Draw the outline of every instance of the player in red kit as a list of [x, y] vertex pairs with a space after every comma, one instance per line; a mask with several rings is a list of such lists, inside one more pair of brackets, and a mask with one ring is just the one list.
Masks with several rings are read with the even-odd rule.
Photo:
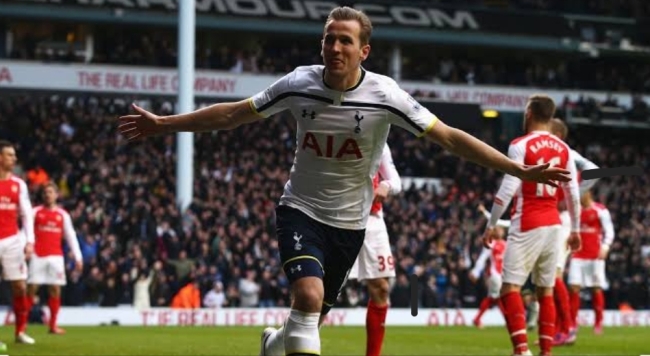
[[349, 279], [357, 279], [361, 281], [366, 281], [369, 295], [369, 300], [367, 308], [366, 325], [367, 342], [366, 349], [366, 356], [380, 356], [385, 332], [385, 321], [389, 304], [389, 278], [395, 278], [395, 266], [386, 225], [383, 218], [383, 210], [382, 203], [388, 196], [398, 194], [402, 189], [402, 183], [394, 164], [389, 146], [385, 145], [383, 150], [378, 173], [374, 177], [373, 183], [374, 189], [374, 199], [367, 225], [366, 233], [363, 245], [349, 274]]
[[610, 213], [605, 206], [593, 200], [591, 192], [587, 191], [581, 197], [582, 210], [581, 217], [581, 229], [582, 249], [573, 254], [569, 269], [569, 277], [571, 308], [571, 318], [577, 325], [577, 316], [580, 306], [580, 297], [579, 293], [581, 288], [592, 288], [593, 306], [595, 314], [594, 333], [602, 334], [602, 325], [605, 302], [602, 288], [606, 285], [605, 263], [610, 247], [614, 239], [614, 229]]
[[[563, 228], [558, 239], [558, 247], [559, 253], [557, 265], [556, 278], [554, 293], [557, 314], [556, 321], [556, 332], [554, 345], [572, 344], [576, 341], [577, 333], [577, 327], [575, 324], [575, 319], [571, 318], [570, 298], [568, 290], [564, 281], [564, 270], [571, 251], [566, 247], [566, 240], [570, 234], [571, 226], [570, 215], [564, 201], [564, 195], [562, 190], [558, 190], [558, 197], [559, 200], [558, 207]], [[571, 153], [573, 156], [579, 176], [584, 170], [599, 169], [597, 165], [584, 157], [579, 153], [572, 149]], [[566, 141], [568, 134], [568, 126], [561, 120], [555, 117], [551, 122], [551, 133]], [[579, 185], [579, 189], [581, 196], [597, 183], [598, 179], [594, 179], [586, 180], [578, 179]]]
[[[481, 319], [484, 313], [490, 308], [497, 305], [501, 311], [502, 307], [499, 297], [502, 284], [503, 259], [506, 246], [506, 242], [504, 239], [505, 229], [510, 228], [510, 221], [499, 219], [497, 223], [497, 237], [492, 247], [488, 248], [484, 247], [474, 267], [470, 272], [469, 276], [473, 283], [479, 278], [488, 260], [490, 261], [490, 267], [486, 275], [487, 279], [488, 295], [481, 301], [478, 312], [473, 320], [473, 324], [478, 328], [482, 328]], [[478, 208], [481, 213], [485, 215], [488, 220], [490, 218], [490, 214], [482, 204]]]
[[[26, 262], [32, 255], [34, 240], [32, 207], [26, 183], [12, 173], [16, 164], [17, 158], [14, 146], [8, 141], [0, 140], [0, 262], [2, 266], [4, 280], [10, 281], [13, 299], [13, 309], [15, 316], [15, 339], [16, 343], [35, 344], [34, 340], [25, 333], [28, 315], [28, 302], [26, 282], [27, 276], [27, 267]], [[26, 243], [21, 237], [18, 224], [19, 217], [20, 217], [26, 239]], [[0, 351], [6, 351], [6, 345], [0, 343]]]
[[[539, 184], [532, 182], [523, 182], [510, 174], [505, 176], [495, 198], [485, 236], [485, 246], [490, 246], [496, 233], [496, 223], [512, 200], [512, 216], [504, 258], [503, 275], [503, 285], [500, 294], [507, 326], [514, 350], [514, 355], [531, 355], [528, 345], [524, 305], [520, 293], [522, 287], [531, 273], [540, 306], [540, 313], [538, 321], [541, 355], [550, 355], [554, 340], [556, 315], [553, 292], [558, 254], [557, 241], [562, 226], [557, 205], [557, 184]], [[548, 164], [570, 171], [572, 179], [568, 184], [562, 184], [571, 216], [572, 230], [568, 242], [572, 249], [578, 249], [580, 244], [580, 203], [576, 167], [567, 144], [550, 132], [550, 123], [555, 111], [555, 104], [550, 97], [543, 95], [537, 95], [529, 97], [524, 116], [524, 125], [525, 135], [512, 141], [508, 150], [509, 157], [525, 165]]]
[[61, 303], [60, 296], [61, 286], [66, 285], [65, 267], [62, 244], [64, 237], [75, 258], [75, 267], [80, 271], [83, 266], [82, 257], [76, 234], [69, 214], [63, 209], [57, 205], [58, 194], [56, 184], [48, 183], [43, 187], [44, 205], [34, 208], [34, 223], [35, 243], [34, 254], [30, 262], [29, 271], [28, 288], [30, 308], [40, 285], [48, 285], [48, 305], [50, 310], [49, 329], [50, 334], [63, 334], [64, 330], [57, 326], [57, 318]]

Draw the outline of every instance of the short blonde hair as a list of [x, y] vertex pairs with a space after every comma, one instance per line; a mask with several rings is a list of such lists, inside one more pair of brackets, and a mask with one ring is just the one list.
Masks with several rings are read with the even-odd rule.
[[563, 140], [567, 139], [568, 133], [568, 128], [564, 121], [558, 118], [553, 118], [551, 121], [551, 132]]
[[324, 33], [331, 22], [336, 21], [346, 21], [353, 20], [358, 22], [361, 26], [359, 37], [362, 45], [366, 45], [369, 43], [373, 28], [371, 21], [367, 15], [361, 11], [347, 6], [335, 8], [331, 11], [326, 21], [324, 28]]

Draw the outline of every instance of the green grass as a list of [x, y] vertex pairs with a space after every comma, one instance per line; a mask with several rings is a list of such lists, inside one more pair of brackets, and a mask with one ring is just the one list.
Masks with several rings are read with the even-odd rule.
[[[7, 342], [9, 355], [222, 355], [258, 355], [260, 335], [263, 328], [255, 327], [122, 327], [115, 326], [95, 327], [68, 327], [66, 336], [48, 335], [44, 326], [29, 326], [28, 334], [36, 339], [37, 345], [22, 345], [13, 343], [13, 327], [0, 327], [0, 340]], [[391, 327], [387, 329], [383, 355], [511, 355], [511, 349], [505, 328], [488, 328], [481, 330], [463, 327], [444, 328], [428, 327]], [[553, 355], [631, 355], [650, 354], [650, 328], [619, 327], [605, 329], [605, 335], [594, 336], [591, 328], [581, 328], [577, 345], [567, 347], [558, 347], [553, 350]], [[324, 327], [321, 331], [322, 355], [364, 355], [365, 345], [365, 330], [361, 327]], [[533, 343], [537, 338], [535, 333], [529, 333], [529, 344], [536, 355], [538, 350]]]

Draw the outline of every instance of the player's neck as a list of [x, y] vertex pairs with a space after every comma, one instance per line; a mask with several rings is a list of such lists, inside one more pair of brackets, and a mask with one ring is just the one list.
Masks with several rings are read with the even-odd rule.
[[360, 79], [362, 72], [360, 66], [357, 70], [344, 77], [340, 77], [332, 76], [325, 68], [324, 80], [326, 85], [332, 89], [339, 91], [345, 91], [357, 85]]
[[44, 205], [48, 208], [46, 209], [52, 209], [56, 208], [56, 203], [51, 203], [53, 204], [48, 204]]
[[532, 122], [530, 122], [528, 126], [528, 132], [541, 131], [551, 132], [550, 131], [550, 124], [546, 123]]
[[0, 168], [0, 180], [6, 180], [10, 178], [11, 176], [11, 172], [9, 171], [1, 170]]

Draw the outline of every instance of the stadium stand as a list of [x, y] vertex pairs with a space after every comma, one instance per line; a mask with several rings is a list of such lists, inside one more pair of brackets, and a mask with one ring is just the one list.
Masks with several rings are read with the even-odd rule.
[[[199, 135], [196, 144], [198, 168], [195, 186], [197, 195], [186, 215], [180, 215], [174, 204], [174, 182], [175, 152], [173, 136], [127, 146], [116, 134], [114, 118], [126, 112], [131, 98], [68, 94], [4, 94], [0, 100], [0, 132], [18, 143], [23, 173], [40, 166], [61, 189], [63, 205], [72, 213], [86, 265], [81, 276], [68, 265], [69, 284], [64, 293], [64, 305], [88, 305], [111, 306], [134, 303], [136, 285], [143, 283], [149, 286], [147, 295], [142, 296], [153, 306], [169, 306], [173, 297], [188, 280], [199, 282], [202, 300], [213, 288], [223, 294], [223, 306], [282, 306], [288, 303], [287, 281], [281, 272], [274, 234], [273, 210], [291, 164], [295, 145], [293, 120], [283, 116], [231, 132]], [[395, 307], [408, 307], [408, 289], [401, 288], [411, 273], [424, 275], [421, 301], [423, 307], [473, 307], [485, 292], [481, 284], [471, 284], [466, 273], [480, 253], [479, 237], [486, 221], [474, 209], [480, 202], [490, 202], [500, 175], [452, 158], [431, 144], [414, 144], [402, 130], [393, 130], [390, 140], [398, 170], [404, 175], [441, 178], [443, 190], [410, 188], [386, 205], [387, 224], [394, 243], [399, 276], [392, 296]], [[648, 308], [647, 287], [650, 262], [650, 206], [638, 205], [640, 201], [650, 201], [649, 177], [605, 180], [596, 187], [597, 196], [611, 208], [618, 234], [607, 266], [611, 286], [607, 293], [608, 308], [616, 308], [625, 301], [635, 308]], [[644, 138], [624, 130], [614, 134], [582, 127], [571, 139], [576, 148], [598, 164], [606, 167], [635, 165], [650, 169], [650, 147], [644, 146]], [[342, 296], [342, 305], [355, 306], [365, 303], [363, 289], [351, 285]], [[146, 100], [154, 109], [172, 113], [172, 103], [161, 100]], [[479, 136], [498, 147], [504, 147], [508, 140], [492, 141], [489, 132]], [[37, 183], [30, 181], [34, 201], [39, 201]]]

